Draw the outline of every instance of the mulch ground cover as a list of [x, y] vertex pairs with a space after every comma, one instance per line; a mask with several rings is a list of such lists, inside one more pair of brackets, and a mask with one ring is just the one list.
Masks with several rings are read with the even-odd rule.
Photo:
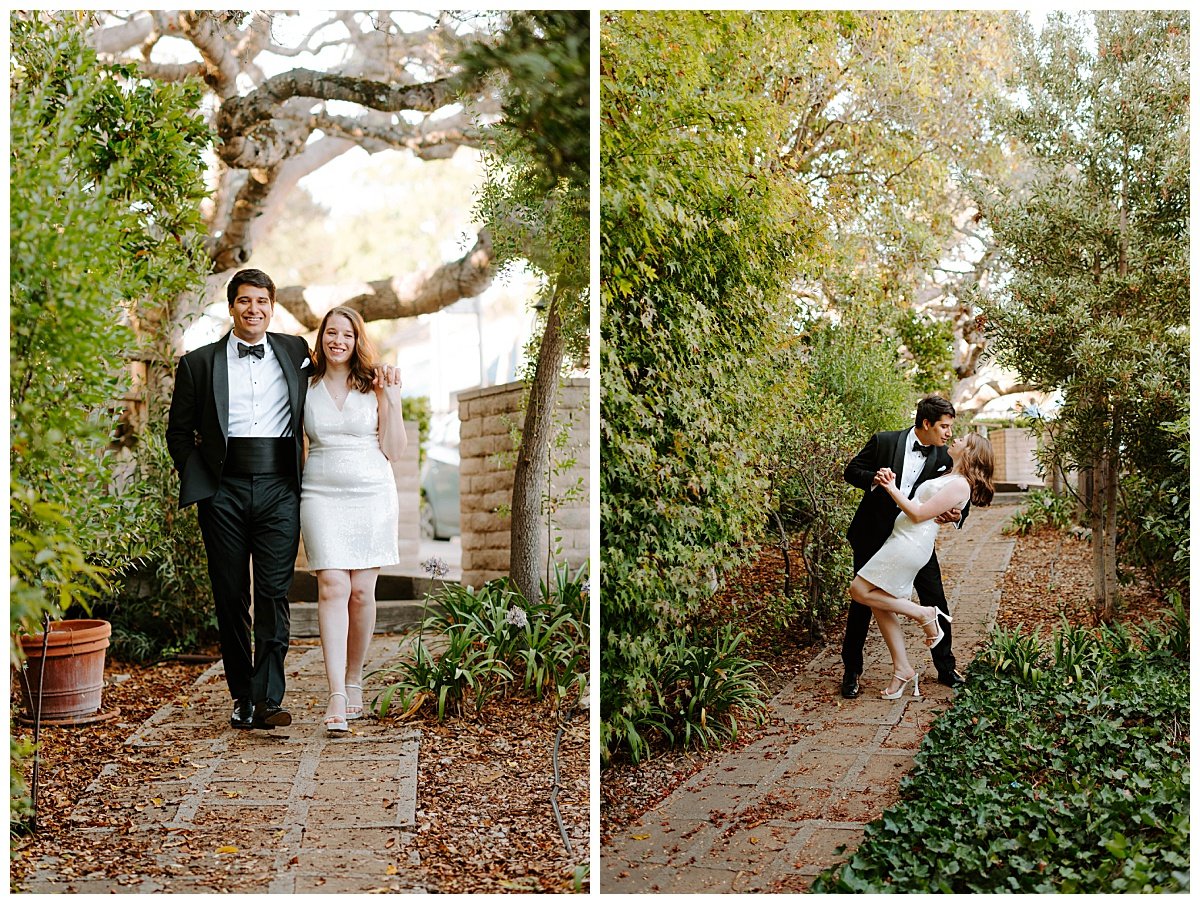
[[556, 798], [572, 851], [568, 852], [551, 806], [554, 743], [559, 723], [552, 705], [518, 698], [489, 702], [483, 723], [451, 718], [439, 726], [433, 718], [405, 724], [419, 724], [423, 733], [419, 766], [416, 845], [426, 888], [446, 893], [587, 891], [587, 883], [576, 889], [576, 868], [589, 862], [590, 761], [587, 711], [579, 711], [565, 723], [558, 754], [560, 792]]
[[[997, 625], [1013, 630], [1019, 625], [1049, 637], [1064, 617], [1073, 625], [1096, 625], [1091, 596], [1091, 548], [1088, 541], [1068, 532], [1047, 530], [1018, 537], [1006, 575]], [[762, 672], [770, 696], [784, 687], [803, 667], [822, 641], [803, 632], [790, 634], [775, 627], [768, 604], [763, 601], [782, 593], [784, 574], [783, 556], [779, 549], [768, 547], [733, 577], [714, 600], [715, 611], [723, 618], [737, 618], [748, 634], [748, 644], [740, 649], [743, 655], [763, 662], [769, 667]], [[601, 773], [601, 844], [643, 815], [714, 758], [751, 742], [771, 725], [744, 730], [735, 746], [709, 751], [659, 750], [636, 767], [624, 760], [613, 763]], [[1135, 572], [1131, 583], [1122, 587], [1123, 605], [1117, 621], [1135, 623], [1153, 617], [1168, 607]], [[840, 614], [825, 632], [842, 630]], [[793, 581], [797, 572], [793, 561]]]
[[[1071, 625], [1098, 625], [1092, 600], [1092, 549], [1088, 540], [1070, 532], [1045, 529], [1036, 533], [1019, 537], [1005, 575], [997, 626], [1011, 630], [1021, 626], [1048, 638], [1064, 619]], [[1123, 567], [1122, 572], [1130, 577], [1130, 582], [1121, 587], [1122, 605], [1116, 621], [1126, 624], [1134, 624], [1157, 617], [1170, 608], [1137, 570]]]
[[[405, 870], [404, 884], [441, 892], [554, 891], [587, 890], [588, 877], [576, 875], [579, 865], [588, 863], [590, 764], [587, 711], [578, 712], [566, 722], [558, 750], [559, 786], [557, 801], [572, 850], [568, 852], [551, 809], [554, 743], [559, 723], [552, 705], [514, 697], [491, 702], [481, 721], [451, 719], [439, 726], [432, 717], [407, 720], [422, 730], [418, 780], [418, 811], [413, 843], [421, 864]], [[162, 840], [132, 829], [141, 815], [129, 810], [138, 799], [137, 788], [148, 776], [166, 776], [182, 767], [154, 750], [126, 748], [124, 741], [165, 702], [185, 702], [192, 686], [208, 665], [168, 662], [146, 665], [109, 661], [102, 709], [121, 708], [119, 720], [72, 728], [42, 728], [37, 833], [13, 835], [10, 841], [10, 889], [20, 891], [33, 863], [59, 856], [74, 877], [100, 878], [124, 874], [155, 878], [154, 846]], [[71, 820], [86, 789], [110, 763], [120, 767], [105, 774], [101, 808], [128, 817], [130, 830], [117, 850], [111, 836], [97, 834]], [[195, 877], [228, 892], [241, 891], [234, 876], [215, 874]], [[212, 828], [222, 843], [230, 843], [227, 826]], [[19, 690], [13, 685], [12, 713], [21, 713]], [[31, 738], [33, 729], [14, 724], [18, 738]], [[198, 849], [212, 848], [216, 841], [196, 839]], [[205, 870], [203, 859], [196, 858], [196, 870]]]

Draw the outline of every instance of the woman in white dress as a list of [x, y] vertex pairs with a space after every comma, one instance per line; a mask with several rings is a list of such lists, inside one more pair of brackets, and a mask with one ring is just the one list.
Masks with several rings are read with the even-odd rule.
[[375, 585], [380, 567], [398, 562], [398, 504], [391, 462], [404, 452], [407, 445], [399, 381], [390, 384], [374, 371], [376, 355], [359, 312], [339, 306], [326, 313], [318, 333], [315, 367], [306, 396], [304, 423], [307, 451], [302, 484], [300, 520], [309, 567], [317, 573], [319, 629], [330, 693], [324, 725], [331, 736], [348, 731], [348, 720], [361, 717], [363, 706], [362, 672], [376, 617]]
[[851, 584], [850, 593], [852, 599], [871, 608], [892, 658], [893, 678], [881, 696], [886, 699], [898, 699], [911, 682], [913, 696], [920, 696], [917, 673], [907, 657], [903, 631], [898, 616], [905, 615], [917, 621], [925, 630], [927, 647], [937, 646], [944, 635], [938, 616], [952, 622], [950, 616], [933, 607], [923, 607], [912, 602], [913, 582], [918, 571], [930, 560], [939, 526], [933, 519], [951, 509], [962, 508], [969, 499], [973, 505], [987, 506], [993, 498], [993, 455], [989, 441], [980, 434], [972, 433], [957, 440], [947, 449], [955, 465], [947, 475], [922, 483], [911, 500], [900, 491], [891, 471], [885, 472], [879, 483], [901, 509], [891, 533], [881, 549], [861, 568]]

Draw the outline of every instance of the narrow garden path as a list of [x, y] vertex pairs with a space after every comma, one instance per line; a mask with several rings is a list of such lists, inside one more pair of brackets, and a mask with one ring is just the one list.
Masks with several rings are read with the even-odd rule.
[[[801, 892], [823, 869], [840, 861], [839, 846], [854, 847], [862, 837], [864, 826], [898, 799], [898, 787], [933, 719], [949, 704], [952, 690], [936, 683], [936, 673], [916, 631], [908, 631], [910, 656], [921, 671], [922, 699], [880, 700], [877, 691], [888, 683], [890, 659], [879, 632], [873, 628], [865, 649], [864, 695], [852, 701], [841, 698], [840, 632], [812, 658], [803, 672], [771, 700], [768, 724], [748, 746], [715, 759], [654, 808], [613, 837], [602, 853], [601, 891], [606, 893]], [[973, 511], [964, 530], [941, 530], [937, 549], [954, 624], [954, 653], [963, 672], [995, 623], [1004, 576], [1015, 542], [1001, 531], [1017, 507], [1001, 497], [992, 507]]]
[[[404, 874], [420, 863], [413, 844], [421, 731], [367, 718], [352, 723], [352, 733], [338, 740], [328, 739], [322, 724], [326, 688], [320, 646], [294, 648], [288, 660], [289, 687], [286, 702], [295, 719], [291, 726], [270, 731], [242, 731], [229, 728], [229, 700], [220, 662], [205, 672], [188, 693], [163, 706], [125, 743], [130, 753], [123, 763], [108, 765], [83, 796], [71, 818], [84, 832], [111, 840], [105, 869], [77, 858], [48, 856], [32, 866], [24, 889], [30, 892], [269, 893], [425, 891]], [[376, 636], [367, 672], [397, 659], [400, 637]]]

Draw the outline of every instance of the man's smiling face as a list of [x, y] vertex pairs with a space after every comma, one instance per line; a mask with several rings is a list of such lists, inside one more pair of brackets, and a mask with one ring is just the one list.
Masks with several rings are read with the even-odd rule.
[[266, 332], [273, 313], [273, 302], [267, 289], [243, 283], [237, 288], [235, 299], [229, 307], [230, 315], [233, 320], [233, 331], [238, 338], [249, 343], [256, 343], [262, 340]]

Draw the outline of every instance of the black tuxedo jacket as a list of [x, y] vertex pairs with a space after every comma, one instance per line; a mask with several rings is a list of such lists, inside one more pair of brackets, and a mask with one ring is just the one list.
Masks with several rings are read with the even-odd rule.
[[[876, 471], [887, 466], [897, 475], [897, 482], [903, 473], [905, 451], [903, 442], [908, 435], [910, 427], [900, 431], [879, 432], [873, 435], [861, 452], [847, 465], [844, 476], [847, 482], [865, 492], [848, 529], [847, 537], [858, 558], [864, 555], [868, 558], [878, 551], [891, 533], [900, 510], [886, 490], [872, 485]], [[947, 474], [954, 465], [945, 446], [938, 446], [926, 458], [925, 466], [913, 485], [913, 493], [923, 482]], [[965, 522], [970, 503], [964, 507], [959, 527]]]
[[[182, 356], [178, 366], [168, 420], [166, 436], [169, 451], [180, 477], [180, 506], [186, 506], [213, 496], [218, 489], [227, 452], [229, 405], [229, 376], [226, 349], [229, 336], [228, 332], [221, 339]], [[294, 480], [298, 489], [302, 470], [303, 444], [302, 416], [311, 362], [307, 343], [300, 337], [268, 332], [266, 337], [280, 365], [287, 385], [291, 416], [290, 423], [296, 450]]]

